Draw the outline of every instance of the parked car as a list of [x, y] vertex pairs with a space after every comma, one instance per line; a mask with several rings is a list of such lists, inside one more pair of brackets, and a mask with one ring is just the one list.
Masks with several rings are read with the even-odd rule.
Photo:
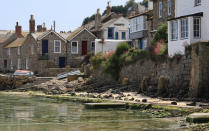
[[32, 71], [24, 70], [16, 70], [13, 75], [14, 76], [27, 76], [31, 77], [35, 75], [34, 74]]

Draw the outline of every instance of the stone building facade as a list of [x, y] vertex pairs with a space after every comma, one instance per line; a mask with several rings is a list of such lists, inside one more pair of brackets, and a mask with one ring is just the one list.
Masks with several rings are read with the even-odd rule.
[[157, 30], [158, 27], [164, 23], [167, 23], [167, 20], [171, 18], [174, 18], [175, 16], [175, 0], [152, 0], [153, 2], [153, 20], [152, 18], [153, 26], [153, 31], [154, 33], [156, 29]]

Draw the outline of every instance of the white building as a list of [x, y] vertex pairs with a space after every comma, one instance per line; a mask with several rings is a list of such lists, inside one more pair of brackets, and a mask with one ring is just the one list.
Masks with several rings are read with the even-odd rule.
[[100, 52], [104, 53], [108, 52], [115, 51], [118, 45], [122, 42], [129, 42], [131, 41], [123, 40], [116, 40], [104, 39], [104, 41], [101, 40], [103, 39], [96, 39], [95, 42], [95, 54], [99, 53]]
[[195, 43], [199, 41], [204, 41], [209, 40], [209, 1], [207, 0], [176, 0], [175, 3], [176, 7], [175, 12], [175, 18], [169, 20], [168, 23], [168, 50], [169, 56], [173, 56], [178, 53], [183, 54], [184, 54], [185, 50], [185, 45], [189, 45]]

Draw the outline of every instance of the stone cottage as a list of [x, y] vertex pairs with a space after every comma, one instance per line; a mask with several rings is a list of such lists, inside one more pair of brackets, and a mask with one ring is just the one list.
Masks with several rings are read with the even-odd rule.
[[83, 57], [84, 56], [88, 54], [92, 54], [94, 52], [95, 48], [95, 42], [96, 36], [92, 33], [84, 26], [82, 26], [71, 33], [67, 38], [68, 43], [67, 44], [67, 63], [72, 67], [78, 67]]

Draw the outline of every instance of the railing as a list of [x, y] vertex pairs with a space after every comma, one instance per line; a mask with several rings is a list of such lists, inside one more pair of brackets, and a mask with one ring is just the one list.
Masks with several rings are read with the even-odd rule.
[[49, 60], [49, 55], [47, 54], [40, 54], [38, 58], [40, 60]]

